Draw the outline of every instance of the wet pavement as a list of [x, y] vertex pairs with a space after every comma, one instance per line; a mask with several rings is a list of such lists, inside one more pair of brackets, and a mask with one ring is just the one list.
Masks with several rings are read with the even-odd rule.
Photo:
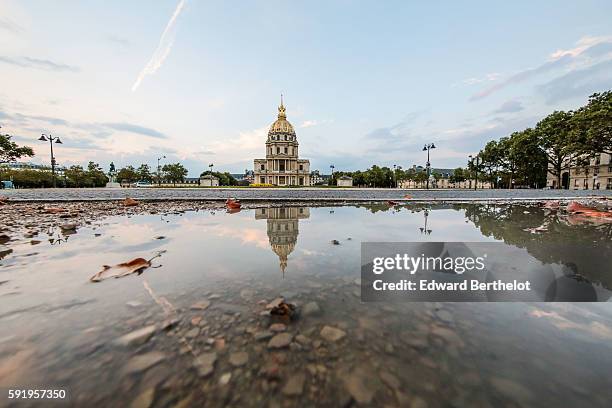
[[233, 197], [245, 200], [263, 201], [276, 200], [373, 200], [402, 199], [407, 195], [414, 199], [515, 199], [524, 199], [602, 196], [612, 197], [612, 190], [529, 190], [525, 189], [503, 190], [495, 190], [439, 189], [433, 190], [378, 189], [370, 188], [366, 189], [346, 188], [69, 188], [65, 189], [35, 189], [1, 190], [0, 195], [15, 200], [115, 200], [128, 197], [151, 200], [181, 199], [190, 200], [218, 200]]
[[[591, 243], [590, 257], [608, 259], [612, 253], [612, 223], [587, 221], [541, 207], [529, 205], [464, 204], [325, 206], [259, 205], [231, 214], [208, 202], [145, 203], [129, 208], [109, 202], [63, 204], [59, 206], [12, 203], [0, 208], [6, 221], [0, 232], [0, 387], [66, 389], [69, 406], [247, 406], [259, 407], [324, 406], [491, 407], [610, 406], [612, 399], [612, 307], [607, 303], [362, 303], [360, 297], [360, 242], [365, 241], [442, 241], [503, 242], [544, 263], [579, 264], [584, 254], [543, 251], [543, 242], [553, 242], [571, 247], [571, 242]], [[115, 265], [141, 257], [152, 265], [140, 273], [93, 283], [89, 279], [106, 265]], [[612, 272], [604, 268], [572, 279], [585, 279], [606, 290], [612, 289]], [[297, 307], [292, 317], [273, 314], [284, 301]], [[24, 400], [15, 406], [41, 406], [41, 402]], [[45, 406], [63, 404], [59, 401], [44, 401]]]

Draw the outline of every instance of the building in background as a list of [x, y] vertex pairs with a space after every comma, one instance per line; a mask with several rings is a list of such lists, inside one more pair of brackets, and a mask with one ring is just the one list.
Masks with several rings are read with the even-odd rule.
[[337, 179], [337, 186], [340, 187], [352, 187], [353, 185], [353, 178], [349, 176], [343, 175]]
[[219, 178], [213, 175], [209, 174], [203, 176], [199, 178], [200, 184], [199, 182], [200, 186], [209, 187], [215, 187], [219, 186]]
[[303, 159], [299, 159], [299, 146], [294, 128], [286, 118], [285, 108], [281, 96], [281, 103], [278, 109], [278, 116], [276, 121], [271, 125], [266, 142], [266, 159], [254, 159], [254, 183], [269, 184], [281, 186], [306, 186], [310, 185], [310, 169], [309, 160]]
[[[592, 158], [588, 159], [586, 163], [577, 165], [567, 166], [562, 170], [560, 188], [576, 190], [588, 190], [612, 189], [612, 156], [609, 154], [600, 154]], [[547, 173], [547, 186], [554, 189], [559, 188], [557, 177], [549, 172]]]

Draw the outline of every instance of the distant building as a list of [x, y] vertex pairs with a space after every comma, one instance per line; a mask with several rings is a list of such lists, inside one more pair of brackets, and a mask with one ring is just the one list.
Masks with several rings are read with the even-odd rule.
[[310, 177], [310, 184], [311, 186], [318, 185], [323, 185], [328, 183], [332, 176], [328, 175], [324, 175], [320, 174], [319, 170], [315, 170], [311, 172]]
[[[8, 163], [0, 163], [0, 169], [11, 170], [28, 170], [47, 171], [51, 172], [51, 166], [47, 165], [37, 164], [29, 162], [10, 162]], [[63, 175], [66, 168], [65, 166], [61, 166], [55, 165], [55, 171], [57, 175]]]
[[[560, 186], [564, 189], [580, 190], [591, 189], [589, 190], [612, 189], [612, 156], [609, 154], [600, 154], [595, 157], [587, 160], [586, 164], [566, 166], [562, 169]], [[557, 177], [549, 172], [547, 173], [547, 186], [554, 189], [559, 188]]]
[[352, 187], [353, 185], [353, 178], [349, 176], [343, 175], [337, 179], [337, 186], [340, 187]]
[[278, 109], [278, 118], [270, 127], [266, 144], [266, 159], [254, 159], [254, 183], [271, 184], [281, 186], [297, 185], [302, 186], [310, 185], [310, 171], [309, 160], [298, 158], [298, 145], [296, 134], [292, 125], [286, 118], [285, 108], [281, 97], [281, 103]]
[[208, 187], [215, 187], [219, 186], [219, 178], [213, 175], [209, 174], [208, 174], [199, 178], [199, 182], [201, 186]]

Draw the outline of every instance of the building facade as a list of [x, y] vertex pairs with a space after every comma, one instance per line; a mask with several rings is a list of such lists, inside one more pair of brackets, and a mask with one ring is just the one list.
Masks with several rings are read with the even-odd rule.
[[561, 180], [560, 187], [556, 176], [548, 172], [547, 177], [547, 186], [554, 189], [559, 188], [577, 190], [589, 190], [612, 189], [612, 155], [603, 153], [593, 158], [589, 159], [588, 163], [566, 166], [561, 173]]
[[254, 182], [261, 184], [270, 184], [280, 186], [306, 186], [310, 185], [310, 167], [309, 160], [303, 159], [299, 159], [299, 146], [294, 128], [286, 118], [285, 108], [281, 97], [281, 103], [278, 109], [278, 116], [276, 121], [271, 125], [265, 145], [266, 149], [266, 159], [254, 159]]

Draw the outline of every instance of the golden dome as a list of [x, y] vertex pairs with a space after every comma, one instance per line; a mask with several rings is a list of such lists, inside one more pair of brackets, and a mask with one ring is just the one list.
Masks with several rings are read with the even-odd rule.
[[281, 103], [278, 109], [278, 118], [271, 126], [268, 135], [277, 134], [290, 134], [295, 136], [295, 132], [293, 127], [290, 122], [286, 120], [286, 115], [285, 108], [283, 104], [282, 95], [281, 96]]

